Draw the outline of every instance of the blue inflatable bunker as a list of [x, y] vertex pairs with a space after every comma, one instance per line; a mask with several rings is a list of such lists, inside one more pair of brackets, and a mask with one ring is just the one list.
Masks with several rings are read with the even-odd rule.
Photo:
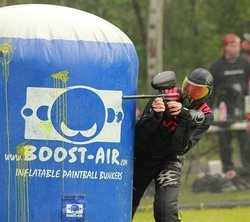
[[0, 70], [1, 74], [0, 89], [0, 165], [1, 221], [10, 222], [57, 222], [61, 221], [98, 222], [126, 222], [131, 221], [133, 150], [134, 143], [135, 101], [131, 100], [122, 101], [122, 95], [137, 94], [138, 59], [134, 45], [131, 41], [122, 31], [103, 19], [89, 13], [67, 7], [38, 4], [28, 4], [4, 7], [0, 8], [0, 59], [1, 63]]

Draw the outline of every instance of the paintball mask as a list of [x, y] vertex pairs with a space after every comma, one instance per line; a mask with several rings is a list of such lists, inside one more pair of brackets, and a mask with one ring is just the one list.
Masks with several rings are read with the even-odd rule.
[[183, 105], [187, 108], [191, 109], [201, 104], [207, 99], [208, 99], [212, 92], [213, 84], [213, 78], [212, 74], [208, 71], [204, 69], [200, 68], [198, 68], [193, 71], [190, 75], [185, 78], [182, 84], [182, 89]]

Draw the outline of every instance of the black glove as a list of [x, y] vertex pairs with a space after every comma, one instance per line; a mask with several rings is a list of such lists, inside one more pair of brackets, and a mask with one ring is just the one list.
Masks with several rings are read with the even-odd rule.
[[189, 111], [189, 109], [185, 108], [182, 107], [180, 111], [179, 116], [180, 117], [182, 118], [190, 121], [191, 119], [191, 115]]
[[205, 117], [204, 113], [200, 110], [198, 109], [196, 110], [190, 109], [189, 112], [192, 118], [191, 125], [192, 126], [200, 126], [203, 122], [205, 118]]
[[153, 110], [152, 110], [154, 114], [153, 114], [156, 120], [160, 120], [158, 121], [162, 120], [163, 114], [163, 112], [156, 112]]

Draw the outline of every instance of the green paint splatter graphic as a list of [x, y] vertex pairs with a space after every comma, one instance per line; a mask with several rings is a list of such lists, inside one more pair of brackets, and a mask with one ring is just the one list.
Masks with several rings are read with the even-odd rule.
[[55, 73], [51, 75], [53, 79], [54, 78], [56, 81], [57, 79], [60, 86], [60, 81], [62, 81], [64, 85], [65, 84], [68, 82], [68, 79], [69, 81], [68, 74], [69, 73], [66, 69], [65, 71], [60, 71], [62, 72]]
[[0, 53], [2, 61], [3, 71], [3, 75], [6, 81], [8, 81], [9, 73], [9, 65], [13, 57], [15, 48], [13, 46], [11, 41], [6, 41], [1, 44], [0, 45]]
[[51, 131], [52, 133], [53, 127], [48, 119], [47, 121], [46, 121], [40, 122], [39, 127], [41, 127], [42, 128], [46, 135], [46, 139], [49, 140], [50, 136]]
[[[57, 95], [58, 98], [56, 102], [56, 122], [60, 123], [63, 122], [66, 124], [67, 124], [67, 93], [65, 93], [61, 95], [63, 96]], [[65, 70], [51, 75], [54, 80], [54, 88], [66, 88], [69, 78], [68, 76], [69, 72], [66, 70]], [[59, 129], [61, 129], [60, 127], [59, 125]]]
[[[13, 46], [11, 40], [7, 41], [5, 41], [0, 44], [0, 58], [2, 66], [3, 74], [2, 72], [5, 82], [4, 88], [5, 92], [5, 101], [6, 125], [7, 145], [7, 153], [10, 154], [10, 141], [9, 122], [9, 115], [8, 92], [8, 79], [10, 74], [9, 71], [9, 65], [13, 57], [15, 48]], [[11, 208], [10, 201], [10, 193], [11, 175], [10, 164], [10, 160], [8, 160], [8, 206], [8, 222], [10, 221], [10, 206]]]
[[[57, 98], [58, 98], [56, 102], [56, 122], [60, 124], [63, 122], [67, 125], [67, 93], [65, 93], [61, 95], [63, 96], [58, 95]], [[68, 74], [69, 74], [68, 70], [65, 70], [60, 72], [52, 74], [51, 76], [54, 80], [54, 88], [65, 88], [67, 87], [67, 83], [69, 80]], [[63, 178], [62, 185], [62, 191], [64, 191], [64, 180]], [[64, 169], [64, 162], [62, 162], [62, 172]], [[62, 147], [64, 147], [64, 141], [62, 141]], [[61, 128], [59, 125], [58, 129], [61, 130]], [[60, 133], [62, 133], [61, 131]]]
[[[23, 222], [28, 222], [30, 221], [29, 216], [29, 177], [28, 175], [26, 176], [20, 176], [16, 177], [15, 185], [16, 199], [16, 221]], [[28, 169], [31, 167], [30, 166], [29, 162], [24, 160], [25, 159], [24, 157], [27, 153], [28, 149], [27, 148], [26, 142], [23, 142], [16, 147], [16, 153], [22, 157], [17, 161], [16, 162], [16, 169]]]

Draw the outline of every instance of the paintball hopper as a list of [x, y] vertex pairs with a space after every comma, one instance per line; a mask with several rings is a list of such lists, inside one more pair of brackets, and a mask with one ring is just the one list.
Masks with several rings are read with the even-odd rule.
[[153, 79], [151, 83], [151, 86], [155, 89], [162, 91], [162, 90], [171, 89], [175, 87], [176, 83], [176, 76], [174, 72], [172, 71], [163, 71], [165, 72], [158, 73]]

